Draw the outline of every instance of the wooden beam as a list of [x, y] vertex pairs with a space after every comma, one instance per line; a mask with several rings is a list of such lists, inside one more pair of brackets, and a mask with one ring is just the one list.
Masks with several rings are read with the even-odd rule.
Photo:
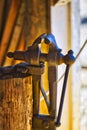
[[31, 130], [32, 124], [32, 108], [33, 110], [32, 105], [32, 78], [30, 77], [29, 78], [25, 78], [21, 79], [23, 78], [14, 79], [16, 78], [12, 79], [4, 80], [0, 80], [0, 130]]
[[0, 62], [1, 66], [6, 52], [6, 51], [9, 44], [9, 42], [11, 35], [14, 25], [17, 15], [20, 5], [20, 0], [14, 1], [16, 0], [13, 0], [11, 6], [10, 11], [8, 15], [7, 21], [5, 27], [4, 32], [1, 43], [0, 48]]

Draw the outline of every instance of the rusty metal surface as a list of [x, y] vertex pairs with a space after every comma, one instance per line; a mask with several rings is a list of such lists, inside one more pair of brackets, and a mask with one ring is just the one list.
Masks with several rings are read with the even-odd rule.
[[[8, 52], [7, 56], [10, 58], [14, 58], [16, 60], [23, 60], [30, 63], [32, 65], [39, 65], [41, 63], [45, 63], [43, 62], [47, 61], [49, 66], [56, 66], [63, 63], [67, 64], [71, 64], [70, 65], [74, 63], [75, 59], [73, 55], [73, 51], [71, 50], [67, 53], [69, 54], [63, 55], [61, 51], [61, 50], [57, 45], [55, 38], [53, 35], [54, 34], [43, 34], [41, 35], [35, 40], [31, 46], [30, 45], [26, 51], [22, 51]], [[44, 53], [41, 53], [41, 51], [39, 47], [39, 44], [43, 43], [41, 42], [44, 41], [44, 44], [48, 44], [49, 48], [48, 54]]]
[[55, 128], [55, 119], [51, 117], [48, 115], [38, 115], [38, 117], [36, 116], [33, 117], [33, 130], [55, 130], [56, 126]]
[[17, 78], [21, 78], [33, 75], [38, 75], [36, 76], [43, 74], [44, 72], [44, 66], [45, 65], [41, 64], [38, 66], [29, 65], [28, 63], [21, 63], [13, 66], [1, 67], [0, 68], [0, 79], [4, 79]]

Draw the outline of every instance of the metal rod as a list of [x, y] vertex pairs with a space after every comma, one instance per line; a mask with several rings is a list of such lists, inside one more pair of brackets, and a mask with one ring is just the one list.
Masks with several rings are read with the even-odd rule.
[[32, 87], [33, 91], [33, 113], [34, 115], [38, 115], [39, 114], [40, 102], [40, 77], [38, 76], [34, 76], [33, 74], [32, 79], [33, 82], [32, 83], [33, 85], [33, 89]]
[[67, 82], [68, 76], [70, 65], [67, 65], [66, 68], [65, 76], [64, 80], [63, 85], [61, 96], [59, 108], [58, 115], [56, 123], [56, 126], [60, 126], [61, 123], [60, 123], [62, 112], [64, 101], [64, 100], [66, 89]]
[[76, 60], [75, 58], [76, 61], [78, 57], [84, 48], [87, 43], [87, 38], [86, 40], [81, 48], [76, 56]]
[[55, 119], [56, 111], [56, 106], [57, 92], [57, 84], [54, 82], [56, 82], [57, 72], [57, 68], [54, 66], [49, 66], [48, 69], [48, 73], [49, 87], [49, 97], [50, 105], [49, 112], [52, 118], [53, 116]]

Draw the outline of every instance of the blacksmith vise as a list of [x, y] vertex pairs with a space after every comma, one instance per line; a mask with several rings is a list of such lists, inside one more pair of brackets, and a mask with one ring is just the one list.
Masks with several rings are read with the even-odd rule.
[[[16, 60], [23, 60], [23, 63], [18, 64], [13, 66], [4, 67], [0, 67], [0, 79], [11, 78], [15, 77], [16, 78], [20, 77], [24, 77], [32, 75], [33, 99], [33, 121], [32, 119], [33, 126], [33, 130], [55, 130], [57, 126], [58, 128], [60, 125], [60, 123], [63, 105], [66, 87], [69, 69], [72, 64], [74, 63], [75, 59], [75, 58], [73, 55], [73, 51], [71, 50], [65, 55], [62, 54], [62, 51], [58, 46], [56, 42], [55, 38], [53, 34], [42, 34], [35, 40], [31, 46], [30, 45], [26, 51], [22, 51], [8, 52], [7, 56], [10, 58], [14, 58]], [[57, 105], [56, 107], [57, 101], [57, 66], [63, 63], [66, 64], [66, 68], [64, 81], [61, 96], [60, 103], [59, 107], [58, 116], [56, 115], [57, 111]], [[46, 61], [48, 64], [48, 72], [49, 90], [49, 100], [47, 94], [44, 90], [44, 86], [42, 87], [41, 81], [41, 77], [44, 72], [45, 64]], [[46, 114], [41, 115], [40, 112], [40, 90], [42, 94], [46, 103], [48, 110], [48, 115]], [[42, 44], [43, 44], [47, 45], [48, 49], [48, 51], [47, 52], [43, 52]]]

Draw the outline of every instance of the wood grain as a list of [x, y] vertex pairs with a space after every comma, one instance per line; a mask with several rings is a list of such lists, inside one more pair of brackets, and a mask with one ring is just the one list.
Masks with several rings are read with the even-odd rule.
[[1, 80], [0, 81], [0, 130], [31, 130], [32, 124], [32, 108], [33, 110], [32, 105], [32, 78], [28, 78], [20, 79], [21, 78], [17, 79]]

